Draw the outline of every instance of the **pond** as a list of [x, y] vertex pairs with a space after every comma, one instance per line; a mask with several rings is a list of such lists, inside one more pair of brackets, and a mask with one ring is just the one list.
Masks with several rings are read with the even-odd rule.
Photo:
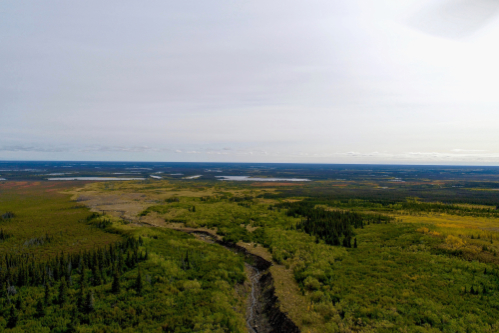
[[309, 179], [301, 178], [262, 178], [246, 176], [216, 176], [216, 178], [220, 178], [219, 180], [240, 181], [258, 181], [262, 182], [277, 181], [289, 181], [293, 182], [310, 181]]
[[48, 180], [53, 181], [62, 181], [83, 180], [88, 180], [113, 181], [117, 181], [138, 180], [143, 180], [146, 178], [128, 178], [108, 177], [65, 177], [61, 178], [48, 178]]

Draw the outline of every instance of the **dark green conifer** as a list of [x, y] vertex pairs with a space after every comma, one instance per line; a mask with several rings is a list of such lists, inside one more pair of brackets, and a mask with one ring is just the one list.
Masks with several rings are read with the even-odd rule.
[[15, 306], [11, 306], [7, 323], [7, 328], [12, 328], [16, 327], [17, 324], [19, 319], [18, 311], [13, 307]]
[[66, 303], [67, 299], [67, 285], [65, 277], [63, 276], [60, 283], [59, 288], [59, 290], [58, 301], [61, 306]]
[[40, 318], [45, 316], [45, 307], [42, 301], [41, 300], [37, 300], [39, 301], [36, 304], [36, 315], [39, 319]]
[[119, 254], [118, 255], [118, 269], [119, 273], [123, 273], [124, 265], [123, 253], [122, 252], [119, 248], [118, 250]]
[[22, 312], [24, 305], [21, 295], [19, 295], [16, 300], [16, 301], [15, 305], [17, 310], [21, 310]]
[[44, 295], [44, 305], [46, 306], [50, 305], [51, 298], [50, 295], [50, 288], [48, 282], [45, 282]]
[[82, 284], [80, 284], [80, 288], [77, 295], [77, 304], [76, 304], [79, 311], [84, 312], [85, 310], [85, 286]]
[[116, 271], [115, 270], [113, 277], [112, 289], [112, 293], [117, 294], [119, 294], [121, 289], [120, 284], [119, 273]]
[[187, 251], [186, 254], [185, 261], [185, 265], [186, 269], [191, 269], [191, 263], [189, 257], [189, 251]]
[[355, 237], [354, 240], [354, 248], [357, 248], [357, 241]]
[[138, 295], [139, 293], [139, 296], [142, 292], [143, 285], [142, 280], [142, 276], [140, 268], [139, 268], [137, 277], [135, 283], [135, 289]]
[[102, 279], [100, 270], [98, 266], [94, 266], [93, 268], [92, 266], [92, 283], [94, 286], [98, 286], [102, 284]]
[[126, 266], [129, 268], [133, 266], [133, 265], [131, 261], [130, 251], [127, 251], [127, 256], [125, 262]]
[[85, 309], [87, 313], [93, 312], [95, 309], [95, 302], [94, 298], [93, 291], [89, 291], [87, 294], [87, 295], [85, 303]]

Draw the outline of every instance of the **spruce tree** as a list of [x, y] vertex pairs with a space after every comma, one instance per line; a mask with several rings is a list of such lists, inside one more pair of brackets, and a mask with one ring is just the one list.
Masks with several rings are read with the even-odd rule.
[[44, 304], [45, 306], [49, 306], [50, 304], [50, 288], [47, 281], [46, 283], [45, 281], [44, 296]]
[[16, 308], [17, 310], [21, 310], [22, 311], [24, 306], [23, 301], [21, 296], [20, 294], [17, 298], [16, 303], [15, 302]]
[[355, 237], [354, 240], [354, 248], [357, 248], [357, 241]]
[[45, 316], [45, 307], [42, 301], [41, 300], [37, 300], [39, 301], [36, 304], [36, 315], [39, 319], [40, 318]]
[[92, 282], [94, 286], [98, 286], [102, 284], [102, 279], [100, 270], [98, 266], [94, 266], [92, 269]]
[[85, 304], [84, 300], [85, 294], [85, 286], [82, 284], [80, 284], [80, 288], [78, 293], [77, 296], [77, 308], [82, 312], [86, 311], [85, 310]]
[[18, 311], [13, 307], [15, 306], [11, 306], [9, 314], [9, 316], [7, 324], [7, 328], [12, 328], [16, 327], [17, 323], [19, 319]]
[[85, 266], [83, 263], [80, 275], [80, 280], [79, 282], [81, 287], [86, 288], [87, 286], [87, 281], [85, 273]]
[[119, 294], [121, 289], [120, 285], [120, 281], [118, 272], [116, 271], [115, 270], [113, 277], [112, 289], [112, 293], [117, 294]]
[[62, 277], [59, 287], [59, 292], [58, 299], [59, 303], [61, 306], [66, 303], [67, 299], [67, 285], [65, 277]]
[[137, 277], [135, 283], [135, 289], [138, 295], [139, 293], [139, 296], [142, 292], [142, 276], [140, 268], [139, 268]]
[[85, 309], [87, 313], [93, 312], [95, 309], [95, 302], [93, 294], [93, 291], [89, 291], [87, 294], [85, 305]]
[[7, 297], [7, 288], [6, 283], [2, 283], [0, 290], [0, 298]]
[[118, 269], [119, 273], [123, 273], [124, 267], [124, 263], [123, 254], [121, 249], [118, 249], [119, 253], [118, 254]]

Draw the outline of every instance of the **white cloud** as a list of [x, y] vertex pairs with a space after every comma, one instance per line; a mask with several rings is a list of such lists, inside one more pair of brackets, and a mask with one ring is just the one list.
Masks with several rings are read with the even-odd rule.
[[471, 12], [470, 17], [487, 17], [487, 24], [467, 25], [467, 33], [453, 39], [406, 23], [402, 15], [431, 1], [340, 1], [314, 0], [307, 2], [277, 0], [241, 2], [211, 1], [154, 1], [141, 4], [132, 1], [103, 3], [91, 0], [84, 2], [45, 3], [42, 7], [30, 2], [14, 2], [0, 11], [0, 118], [2, 125], [0, 159], [124, 159], [143, 160], [270, 161], [348, 163], [430, 162], [435, 163], [497, 163], [499, 88], [499, 50], [496, 45], [499, 38], [499, 22], [489, 14], [497, 11], [498, 5], [486, 0], [494, 10]]
[[488, 150], [480, 150], [464, 149], [453, 149], [450, 151], [457, 152], [484, 152]]

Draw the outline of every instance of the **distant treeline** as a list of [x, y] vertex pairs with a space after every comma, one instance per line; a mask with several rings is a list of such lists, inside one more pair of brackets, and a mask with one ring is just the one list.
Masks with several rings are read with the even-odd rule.
[[408, 200], [408, 201], [398, 204], [401, 210], [414, 211], [426, 213], [443, 213], [448, 214], [465, 216], [482, 217], [499, 217], [499, 211], [496, 206], [492, 208], [485, 208], [469, 206], [450, 204], [438, 203], [430, 203], [418, 202], [414, 200]]
[[[260, 196], [264, 198], [279, 199], [291, 197], [306, 197], [305, 201], [309, 202], [315, 205], [325, 205], [337, 208], [354, 209], [368, 209], [374, 211], [386, 212], [399, 211], [425, 213], [442, 213], [465, 216], [484, 217], [499, 217], [499, 191], [473, 191], [462, 189], [437, 189], [425, 192], [411, 191], [407, 189], [385, 190], [359, 189], [326, 189], [318, 188], [315, 193], [305, 189], [297, 188], [292, 190], [284, 190], [279, 193], [266, 193]], [[475, 206], [489, 206], [489, 208], [483, 207], [472, 207]]]
[[365, 224], [378, 223], [387, 223], [395, 219], [392, 217], [380, 214], [351, 212], [349, 211], [327, 210], [321, 207], [315, 207], [315, 203], [304, 201], [298, 202], [288, 202], [279, 204], [278, 207], [287, 208], [287, 215], [295, 217], [301, 216], [305, 218], [297, 225], [298, 229], [325, 241], [328, 245], [341, 245], [348, 248], [357, 246], [357, 242], [355, 238], [354, 228], [363, 228]]
[[387, 212], [404, 212], [409, 213], [413, 212], [424, 213], [441, 213], [464, 216], [483, 217], [499, 217], [499, 210], [497, 206], [489, 207], [477, 207], [472, 205], [456, 204], [447, 204], [439, 202], [423, 202], [419, 201], [419, 198], [407, 198], [402, 202], [385, 204], [373, 201], [362, 200], [358, 199], [338, 200], [329, 201], [325, 200], [309, 199], [305, 199], [310, 202], [319, 205], [325, 205], [342, 209], [366, 209], [374, 211]]
[[366, 188], [341, 188], [328, 186], [304, 187], [297, 187], [286, 189], [282, 189], [278, 192], [266, 193], [259, 197], [275, 199], [294, 197], [306, 197], [324, 204], [328, 202], [335, 201], [347, 202], [352, 199], [357, 199], [379, 204], [383, 206], [405, 202], [407, 197], [417, 197], [423, 202], [439, 202], [449, 204], [463, 204], [495, 206], [499, 205], [499, 191], [483, 190], [470, 190], [465, 188], [455, 187], [441, 187], [434, 186], [428, 189], [421, 188], [416, 185], [406, 185], [408, 187], [388, 189]]

